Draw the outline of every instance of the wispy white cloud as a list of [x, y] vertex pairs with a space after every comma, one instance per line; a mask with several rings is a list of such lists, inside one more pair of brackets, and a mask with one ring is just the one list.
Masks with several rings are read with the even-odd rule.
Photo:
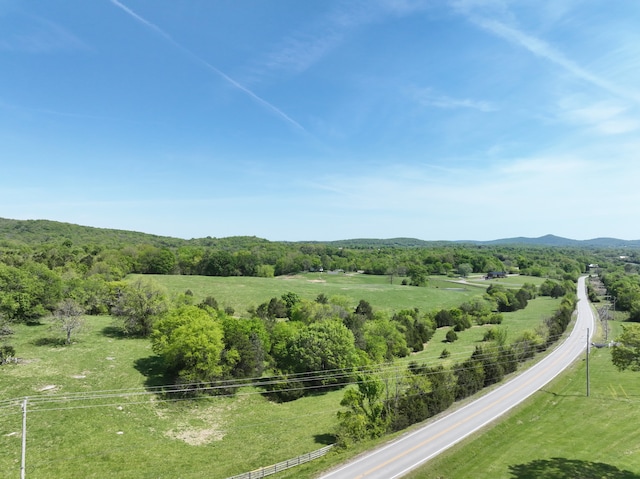
[[299, 130], [306, 131], [303, 126], [274, 105], [261, 97], [248, 88], [241, 84], [231, 77], [194, 53], [185, 47], [158, 26], [136, 13], [128, 7], [117, 0], [110, 0], [112, 4], [119, 8], [142, 24], [151, 29], [161, 36], [196, 62], [225, 80], [225, 81], [251, 98], [259, 104], [274, 113], [279, 117]]
[[617, 135], [632, 132], [640, 129], [640, 122], [633, 116], [629, 108], [619, 102], [613, 101], [608, 101], [592, 102], [584, 104], [572, 98], [567, 98], [560, 102], [560, 115], [562, 119], [574, 124], [587, 127], [590, 131], [604, 135]]
[[363, 26], [381, 21], [390, 16], [403, 17], [422, 11], [431, 6], [427, 0], [360, 0], [344, 4], [340, 4], [338, 8], [330, 11], [310, 24], [305, 25], [287, 35], [277, 44], [272, 49], [257, 66], [257, 71], [281, 71], [299, 73], [311, 67], [340, 45], [351, 31]]
[[267, 56], [263, 63], [267, 70], [272, 71], [279, 70], [290, 71], [296, 73], [304, 71], [319, 60], [329, 51], [342, 41], [342, 34], [338, 32], [329, 32], [324, 35], [317, 37], [312, 37], [307, 34], [303, 34], [291, 36], [285, 39], [280, 46]]
[[33, 53], [49, 53], [61, 50], [88, 50], [89, 48], [82, 40], [58, 24], [44, 18], [30, 17], [28, 24], [23, 26], [20, 33], [12, 33], [10, 29], [5, 29], [4, 33], [0, 33], [0, 51], [15, 51]]
[[[148, 120], [141, 122], [132, 119], [128, 117], [116, 117], [101, 115], [96, 115], [66, 111], [57, 110], [46, 108], [35, 108], [9, 103], [0, 98], [0, 109], [9, 110], [15, 113], [21, 114], [25, 116], [31, 116], [34, 114], [41, 114], [62, 117], [82, 119], [105, 121], [122, 123], [149, 124]], [[152, 121], [151, 123], [156, 123]]]
[[434, 92], [431, 88], [427, 88], [414, 91], [413, 96], [419, 103], [423, 105], [446, 109], [456, 109], [461, 108], [478, 110], [484, 112], [490, 112], [498, 110], [491, 102], [466, 98], [456, 98]]
[[614, 95], [640, 104], [640, 92], [623, 87], [599, 75], [588, 70], [572, 60], [548, 42], [529, 34], [503, 21], [476, 14], [467, 10], [465, 14], [468, 19], [483, 29], [516, 45], [525, 49], [531, 53], [558, 66], [575, 77], [600, 88]]
[[498, 171], [509, 176], [518, 177], [533, 175], [545, 178], [550, 178], [556, 175], [568, 175], [587, 170], [591, 170], [593, 166], [592, 162], [569, 156], [557, 156], [544, 156], [513, 160], [505, 166], [500, 167]]

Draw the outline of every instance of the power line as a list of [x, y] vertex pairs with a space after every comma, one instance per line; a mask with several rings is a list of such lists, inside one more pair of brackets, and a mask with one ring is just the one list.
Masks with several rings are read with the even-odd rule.
[[[97, 391], [90, 394], [84, 392], [77, 392], [30, 396], [31, 411], [52, 410], [54, 408], [32, 408], [41, 404], [102, 399], [127, 398], [137, 396], [198, 392], [203, 392], [230, 389], [238, 389], [242, 387], [263, 387], [284, 382], [293, 383], [308, 383], [318, 381], [331, 381], [338, 382], [343, 379], [351, 378], [354, 374], [370, 374], [397, 373], [405, 370], [411, 362], [420, 362], [410, 358], [402, 359], [396, 363], [382, 363], [360, 367], [340, 369], [320, 370], [263, 377], [255, 377], [240, 379], [221, 380], [204, 387], [202, 383], [174, 384], [144, 388], [127, 388]], [[485, 347], [482, 353], [473, 358], [478, 361], [493, 357], [502, 350], [500, 346]], [[286, 392], [307, 389], [331, 387], [331, 383], [312, 387], [307, 386], [282, 389], [274, 392]], [[0, 401], [0, 409], [4, 409], [18, 405], [21, 399], [14, 398]], [[447, 357], [449, 362], [462, 358], [470, 359], [469, 350]], [[419, 367], [437, 367], [441, 362], [435, 363], [420, 363]], [[227, 393], [215, 397], [231, 397], [236, 393]], [[347, 381], [343, 385], [357, 384], [357, 382]], [[521, 362], [517, 358], [508, 362]], [[458, 372], [465, 369], [457, 367]], [[74, 407], [67, 407], [62, 409], [71, 409]], [[78, 406], [84, 408], [89, 406]]]

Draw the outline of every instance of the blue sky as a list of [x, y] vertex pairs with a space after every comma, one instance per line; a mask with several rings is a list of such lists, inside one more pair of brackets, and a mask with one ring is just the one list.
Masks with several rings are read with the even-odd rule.
[[45, 219], [188, 238], [253, 235], [273, 240], [320, 240], [407, 237], [431, 240], [491, 239], [552, 234], [578, 239], [607, 236], [639, 240], [640, 170], [640, 3], [635, 0], [598, 1], [560, 0], [187, 0], [0, 0], [0, 218]]

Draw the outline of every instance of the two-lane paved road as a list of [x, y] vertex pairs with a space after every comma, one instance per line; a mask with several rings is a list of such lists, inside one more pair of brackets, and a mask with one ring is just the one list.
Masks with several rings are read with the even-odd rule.
[[511, 409], [544, 386], [559, 374], [584, 352], [587, 345], [587, 329], [592, 332], [594, 328], [594, 317], [586, 296], [585, 278], [581, 277], [578, 284], [578, 294], [577, 319], [573, 330], [567, 339], [543, 360], [496, 389], [465, 406], [424, 427], [370, 452], [348, 463], [322, 475], [320, 479], [394, 479], [402, 476], [497, 418]]

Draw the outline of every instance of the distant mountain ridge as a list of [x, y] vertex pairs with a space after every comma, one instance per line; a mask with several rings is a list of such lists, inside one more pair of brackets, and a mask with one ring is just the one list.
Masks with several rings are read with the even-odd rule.
[[[0, 240], [30, 244], [62, 241], [68, 239], [77, 244], [99, 243], [104, 244], [131, 243], [135, 244], [146, 243], [158, 246], [173, 247], [190, 244], [209, 246], [223, 245], [230, 240], [247, 244], [268, 243], [272, 241], [251, 236], [241, 236], [225, 238], [205, 238], [185, 239], [124, 230], [100, 228], [47, 220], [19, 220], [0, 218]], [[640, 247], [640, 240], [624, 240], [606, 237], [584, 240], [575, 240], [549, 234], [538, 238], [522, 237], [507, 238], [485, 241], [469, 240], [447, 241], [429, 241], [412, 238], [401, 237], [385, 239], [360, 238], [331, 241], [276, 241], [272, 243], [289, 243], [326, 244], [338, 247], [360, 248], [387, 247], [430, 247], [451, 244], [492, 245], [518, 245], [560, 247], [596, 247], [601, 248], [618, 247]]]
[[363, 246], [380, 247], [389, 247], [393, 246], [406, 247], [422, 247], [443, 244], [450, 244], [454, 243], [461, 244], [484, 245], [518, 245], [564, 247], [599, 247], [603, 248], [612, 247], [640, 247], [640, 240], [626, 240], [604, 237], [586, 240], [574, 240], [549, 234], [539, 237], [517, 237], [483, 241], [475, 240], [459, 240], [449, 241], [445, 240], [437, 241], [428, 241], [412, 238], [368, 239], [357, 239], [341, 240], [324, 242], [314, 241], [314, 243], [324, 243], [338, 246], [353, 247]]
[[489, 241], [472, 241], [475, 243], [491, 245], [508, 244], [524, 244], [529, 245], [552, 246], [565, 247], [569, 246], [584, 247], [640, 247], [640, 240], [624, 240], [615, 238], [603, 237], [585, 240], [574, 240], [549, 234], [537, 238], [521, 237], [500, 239]]

